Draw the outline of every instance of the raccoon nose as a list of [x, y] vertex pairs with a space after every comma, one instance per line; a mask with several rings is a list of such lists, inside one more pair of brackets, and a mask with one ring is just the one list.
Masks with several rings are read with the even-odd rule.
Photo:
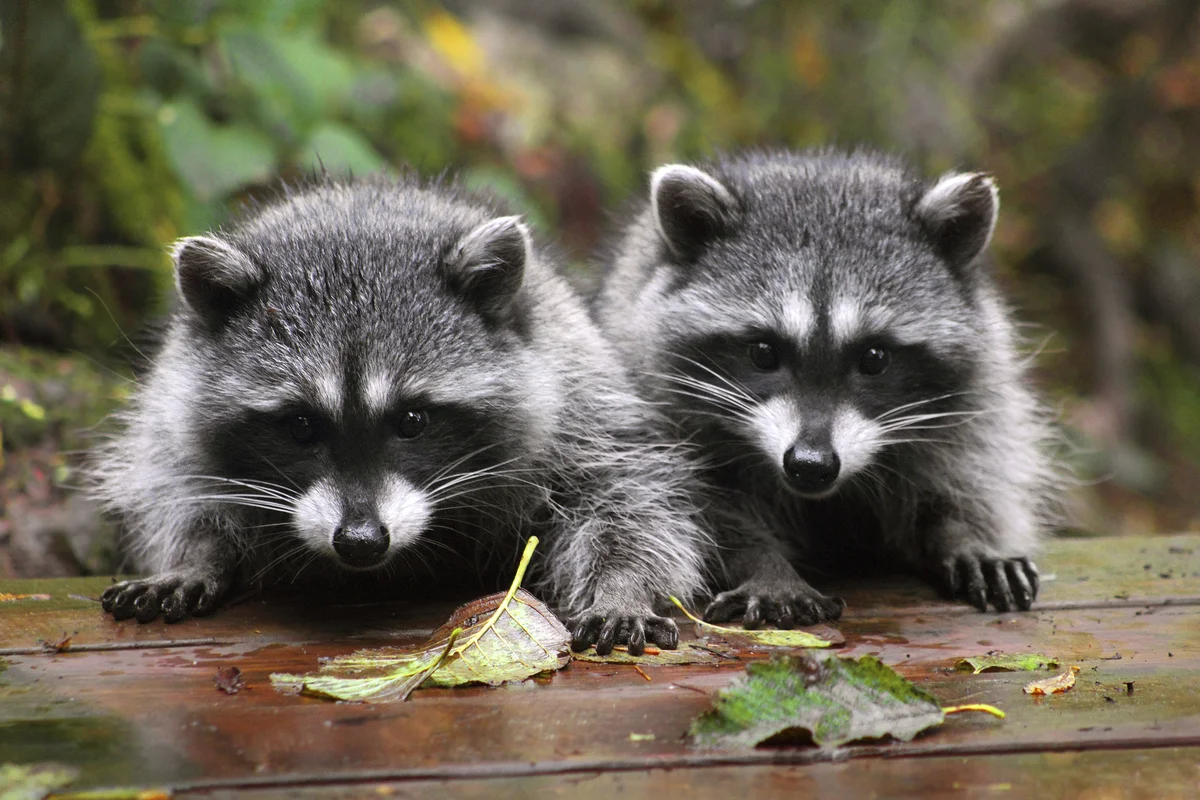
[[340, 526], [334, 533], [332, 542], [335, 552], [345, 564], [356, 567], [369, 567], [378, 565], [382, 560], [389, 547], [389, 534], [387, 528], [377, 522], [369, 521], [357, 521]]
[[819, 450], [794, 446], [785, 453], [783, 461], [785, 471], [797, 488], [806, 492], [818, 492], [829, 488], [837, 478], [840, 468], [840, 459], [834, 450]]

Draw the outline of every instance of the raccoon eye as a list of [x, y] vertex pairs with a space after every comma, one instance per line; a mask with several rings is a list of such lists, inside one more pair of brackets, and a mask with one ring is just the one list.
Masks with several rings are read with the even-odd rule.
[[306, 445], [314, 443], [317, 439], [319, 434], [317, 427], [311, 418], [301, 415], [297, 415], [288, 419], [286, 425], [289, 434], [295, 442], [302, 445]]
[[890, 354], [885, 348], [874, 346], [866, 349], [862, 354], [859, 365], [859, 369], [862, 374], [868, 376], [877, 376], [883, 373], [886, 369], [890, 362]]
[[397, 425], [397, 433], [401, 438], [410, 439], [418, 437], [426, 428], [429, 420], [427, 412], [420, 410], [411, 410], [402, 413], [399, 421]]
[[748, 354], [751, 361], [756, 368], [766, 371], [770, 371], [778, 369], [780, 363], [777, 350], [774, 345], [767, 342], [756, 342], [749, 345], [748, 350]]

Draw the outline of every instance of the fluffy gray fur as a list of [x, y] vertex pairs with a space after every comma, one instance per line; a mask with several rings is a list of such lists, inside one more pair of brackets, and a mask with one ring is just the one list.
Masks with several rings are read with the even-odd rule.
[[721, 533], [725, 588], [705, 613], [716, 621], [742, 614], [748, 624], [791, 625], [838, 617], [843, 604], [818, 592], [797, 574], [795, 565], [821, 571], [837, 560], [904, 563], [980, 609], [1028, 609], [1037, 594], [1038, 576], [1031, 558], [1057, 514], [1060, 481], [1055, 467], [1053, 426], [1029, 385], [1023, 347], [985, 256], [999, 206], [995, 183], [984, 174], [952, 173], [930, 182], [900, 160], [875, 152], [745, 153], [698, 166], [668, 165], [654, 172], [649, 200], [623, 232], [595, 307], [602, 327], [648, 395], [664, 406], [679, 438], [691, 441], [708, 482], [709, 519]]
[[534, 579], [573, 621], [577, 646], [675, 646], [676, 627], [658, 614], [668, 593], [691, 598], [704, 584], [706, 536], [689, 513], [692, 492], [676, 447], [655, 443], [657, 411], [639, 398], [578, 297], [533, 246], [525, 226], [484, 199], [444, 183], [407, 178], [361, 182], [323, 181], [288, 192], [215, 234], [181, 240], [174, 249], [180, 302], [113, 440], [93, 453], [90, 489], [122, 523], [136, 564], [152, 577], [117, 583], [103, 594], [104, 608], [118, 618], [175, 620], [212, 611], [234, 587], [288, 580], [404, 582], [418, 561], [438, 563], [465, 548], [511, 567], [527, 535], [543, 537]]

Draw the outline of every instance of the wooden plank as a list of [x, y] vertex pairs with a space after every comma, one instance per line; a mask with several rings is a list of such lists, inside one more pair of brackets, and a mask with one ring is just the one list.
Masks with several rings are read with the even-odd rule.
[[[0, 706], [0, 751], [72, 753], [91, 785], [112, 781], [112, 736], [128, 742], [119, 755], [126, 774], [179, 782], [199, 777], [239, 781], [262, 775], [304, 780], [334, 773], [353, 780], [370, 773], [395, 776], [454, 773], [467, 775], [508, 774], [516, 766], [538, 764], [533, 773], [596, 768], [613, 763], [648, 767], [722, 761], [726, 754], [695, 754], [680, 741], [691, 719], [710, 705], [710, 695], [740, 672], [740, 666], [647, 668], [649, 683], [627, 666], [577, 663], [544, 682], [507, 687], [419, 691], [409, 703], [383, 706], [340, 705], [277, 694], [268, 687], [269, 672], [313, 670], [319, 657], [346, 651], [344, 645], [237, 644], [221, 647], [132, 650], [16, 656], [1, 679], [6, 694]], [[919, 641], [893, 617], [886, 620], [892, 641], [864, 641], [853, 631], [846, 635], [852, 652], [874, 650], [947, 704], [988, 701], [1010, 713], [1004, 722], [980, 715], [952, 717], [942, 729], [915, 742], [855, 750], [860, 754], [995, 752], [1052, 748], [1068, 741], [1073, 748], [1200, 744], [1200, 634], [1192, 609], [1177, 608], [1135, 619], [1138, 630], [1116, 635], [1132, 623], [1130, 609], [1061, 612], [1012, 637], [1082, 664], [1079, 685], [1069, 693], [1037, 701], [1020, 692], [1028, 674], [999, 673], [970, 676], [947, 669], [955, 657], [972, 653], [954, 644], [974, 636], [975, 618], [947, 616], [922, 633], [939, 638]], [[250, 688], [232, 697], [216, 691], [211, 679], [219, 667], [240, 666]], [[1135, 640], [1179, 642], [1176, 655], [1134, 649]], [[1091, 627], [1089, 636], [1059, 636], [1055, 628], [1077, 631]], [[1120, 661], [1100, 660], [1116, 651], [1114, 645], [1126, 648]], [[34, 728], [31, 721], [57, 720], [51, 728]], [[654, 735], [653, 741], [632, 740], [629, 734]], [[797, 751], [799, 761], [817, 757], [810, 751]], [[1134, 682], [1134, 694], [1126, 694], [1124, 681]], [[1061, 642], [1058, 652], [1043, 646]]]
[[[180, 644], [287, 641], [292, 642], [357, 640], [377, 642], [412, 638], [441, 624], [455, 605], [453, 601], [367, 605], [343, 605], [275, 595], [265, 600], [257, 598], [226, 608], [209, 618], [168, 625], [159, 621], [142, 626], [131, 620], [117, 623], [99, 612], [95, 600], [111, 578], [0, 581], [0, 592], [50, 594], [53, 600], [0, 603], [0, 653], [37, 652], [40, 640], [52, 642], [70, 633], [75, 647], [138, 647]], [[1038, 609], [1109, 607], [1141, 609], [1149, 605], [1200, 605], [1200, 533], [1171, 536], [1051, 540], [1041, 564], [1046, 577]], [[959, 615], [985, 622], [995, 620], [995, 615], [983, 615], [966, 605], [942, 602], [930, 587], [900, 576], [832, 587], [848, 599], [845, 621], [893, 616]]]
[[[1169, 603], [1200, 604], [1200, 533], [1149, 537], [1073, 538], [1060, 537], [1049, 540], [1038, 563], [1042, 573], [1042, 584], [1038, 602], [1040, 608], [1114, 607]], [[904, 615], [929, 612], [968, 614], [979, 613], [965, 605], [947, 607], [931, 587], [901, 576], [848, 582], [835, 588], [848, 604], [846, 614], [879, 616], [885, 613]]]
[[685, 797], [693, 799], [743, 797], [903, 797], [927, 798], [996, 797], [1125, 798], [1129, 800], [1182, 800], [1200, 795], [1200, 748], [1169, 748], [1115, 752], [1070, 752], [877, 760], [792, 766], [699, 767], [610, 772], [586, 772], [564, 775], [453, 781], [419, 780], [404, 782], [365, 781], [348, 786], [282, 786], [184, 792], [180, 796], [245, 797], [260, 800], [319, 797], [433, 797], [465, 800], [503, 798], [571, 798], [575, 800], [650, 797]]
[[[164, 782], [191, 788], [295, 786], [310, 781], [427, 780], [443, 776], [504, 781], [603, 770], [747, 769], [830, 758], [811, 749], [696, 754], [680, 740], [692, 718], [710, 705], [711, 695], [741, 671], [742, 664], [646, 669], [650, 682], [627, 666], [578, 663], [544, 681], [506, 687], [418, 691], [410, 703], [386, 706], [341, 705], [277, 694], [268, 685], [270, 671], [312, 671], [320, 658], [358, 647], [418, 639], [444, 619], [452, 604], [323, 607], [276, 599], [248, 602], [209, 618], [175, 625], [116, 623], [104, 617], [91, 599], [106, 582], [90, 580], [9, 583], [0, 592], [48, 592], [53, 599], [0, 603], [0, 644], [14, 650], [0, 679], [0, 762], [59, 759], [83, 768], [82, 786]], [[949, 605], [904, 604], [890, 588], [868, 593], [842, 623], [847, 655], [875, 654], [947, 703], [990, 702], [1010, 712], [1007, 720], [962, 715], [914, 743], [848, 747], [852, 756], [983, 756], [1070, 749], [1148, 749], [1200, 746], [1200, 625], [1189, 597], [1200, 594], [1200, 580], [1185, 572], [1200, 536], [1156, 540], [1068, 541], [1047, 564], [1070, 589], [1031, 614], [983, 614]], [[1028, 674], [967, 675], [952, 671], [957, 658], [994, 650], [1042, 652], [1083, 667], [1076, 689], [1038, 702], [1020, 693]], [[231, 697], [218, 692], [211, 680], [218, 668], [237, 665], [251, 688]], [[1131, 557], [1180, 557], [1170, 578], [1137, 576]], [[70, 652], [42, 653], [35, 640], [75, 632]], [[1086, 559], [1113, 561], [1113, 584]], [[1112, 605], [1113, 585], [1132, 594]]]

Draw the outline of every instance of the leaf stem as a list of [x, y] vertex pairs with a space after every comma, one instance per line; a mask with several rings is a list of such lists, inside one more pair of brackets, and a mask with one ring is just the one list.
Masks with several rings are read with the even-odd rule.
[[1006, 717], [1005, 712], [993, 706], [986, 704], [965, 704], [956, 706], [942, 707], [942, 712], [947, 715], [963, 712], [983, 712], [991, 714], [996, 717], [1002, 719]]
[[419, 679], [413, 682], [411, 688], [400, 697], [400, 701], [407, 700], [412, 691], [419, 687], [443, 665], [450, 655], [457, 640], [463, 632], [461, 627], [456, 627], [451, 632], [448, 637], [446, 645], [437, 660], [421, 674]]
[[703, 620], [698, 618], [686, 609], [679, 599], [672, 595], [668, 595], [668, 599], [681, 610], [688, 619], [695, 623], [717, 631], [736, 634], [744, 633], [744, 631], [720, 626]]
[[520, 586], [535, 549], [539, 542], [537, 536], [531, 536], [528, 540], [512, 583], [504, 598], [493, 614], [483, 626], [465, 642], [459, 650], [465, 650], [477, 642], [487, 631], [491, 630], [515, 595]]

